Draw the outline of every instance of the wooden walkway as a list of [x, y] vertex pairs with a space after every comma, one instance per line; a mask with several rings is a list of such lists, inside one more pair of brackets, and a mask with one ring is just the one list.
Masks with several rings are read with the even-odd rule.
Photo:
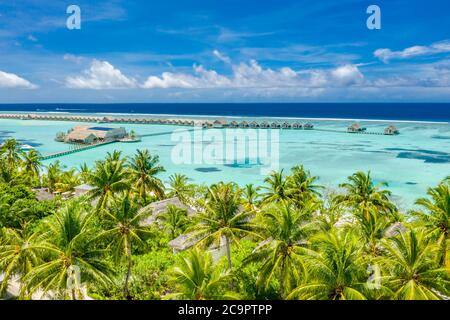
[[64, 156], [69, 155], [87, 150], [93, 149], [102, 146], [114, 143], [116, 143], [119, 141], [108, 141], [110, 142], [99, 143], [94, 145], [84, 146], [77, 148], [60, 152], [55, 153], [41, 157], [41, 161], [42, 159], [43, 161], [57, 158]]

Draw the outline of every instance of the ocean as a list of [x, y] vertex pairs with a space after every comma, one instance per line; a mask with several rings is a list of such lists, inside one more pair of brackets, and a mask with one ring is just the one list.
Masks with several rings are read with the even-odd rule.
[[[267, 132], [274, 131], [277, 135], [275, 140], [259, 135], [249, 141], [266, 143], [276, 152], [269, 155], [277, 164], [276, 169], [283, 169], [286, 175], [294, 165], [303, 165], [314, 175], [320, 177], [319, 183], [333, 190], [349, 176], [357, 171], [370, 171], [375, 182], [386, 182], [393, 193], [393, 199], [405, 210], [412, 208], [416, 199], [425, 196], [428, 188], [436, 185], [450, 173], [450, 104], [242, 104], [206, 104], [22, 104], [0, 105], [0, 112], [41, 112], [106, 115], [132, 114], [137, 117], [149, 114], [162, 116], [167, 115], [197, 118], [212, 116], [239, 119], [299, 118], [301, 123], [312, 122], [317, 130], [258, 130]], [[160, 157], [160, 161], [166, 170], [160, 177], [166, 184], [170, 175], [176, 173], [186, 174], [193, 183], [209, 184], [221, 181], [233, 181], [242, 186], [249, 183], [260, 185], [264, 184], [266, 165], [254, 157], [253, 151], [257, 145], [240, 145], [226, 136], [225, 130], [213, 129], [203, 131], [208, 135], [206, 141], [197, 141], [192, 133], [186, 133], [187, 127], [168, 125], [122, 124], [128, 131], [133, 130], [139, 135], [145, 135], [139, 143], [116, 143], [65, 156], [57, 159], [67, 168], [76, 168], [85, 163], [92, 166], [97, 160], [103, 159], [107, 152], [120, 150], [124, 156], [131, 156], [139, 149], [146, 149]], [[32, 146], [43, 155], [47, 155], [68, 150], [68, 144], [54, 141], [57, 132], [66, 132], [79, 123], [67, 121], [49, 121], [10, 119], [0, 119], [0, 141], [14, 137], [21, 143]], [[369, 131], [379, 134], [346, 134], [347, 127], [356, 121], [351, 119], [366, 119], [357, 121]], [[396, 136], [384, 136], [383, 131], [388, 125], [395, 125], [401, 133]], [[192, 161], [180, 161], [178, 154], [180, 147], [192, 157]], [[237, 149], [232, 162], [223, 161], [228, 157], [227, 151]], [[191, 140], [184, 142], [179, 138], [186, 135]], [[48, 165], [52, 160], [46, 160], [43, 165]]]
[[328, 103], [177, 103], [113, 104], [62, 104], [0, 104], [0, 111], [49, 112], [89, 113], [120, 114], [157, 114], [203, 116], [234, 116], [257, 117], [322, 118], [353, 119], [375, 119], [425, 121], [450, 121], [450, 103]]

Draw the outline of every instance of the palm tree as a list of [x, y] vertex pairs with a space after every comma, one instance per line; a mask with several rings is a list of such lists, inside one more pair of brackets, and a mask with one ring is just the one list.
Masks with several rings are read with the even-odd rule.
[[189, 252], [187, 257], [181, 260], [178, 265], [173, 268], [169, 273], [169, 282], [174, 288], [175, 292], [168, 294], [163, 298], [168, 299], [207, 300], [220, 299], [233, 299], [238, 297], [225, 291], [225, 286], [232, 278], [231, 274], [229, 270], [224, 272], [217, 268], [213, 263], [211, 254], [207, 252], [203, 252], [196, 247]]
[[383, 186], [388, 186], [384, 183], [374, 184], [369, 172], [366, 174], [360, 171], [347, 178], [350, 182], [339, 185], [347, 190], [347, 195], [339, 196], [338, 197], [342, 203], [358, 212], [362, 212], [364, 215], [368, 216], [371, 209], [376, 209], [378, 213], [394, 215], [396, 210], [395, 206], [389, 201], [390, 191], [379, 189]]
[[108, 205], [108, 204], [116, 195], [129, 189], [129, 182], [127, 174], [124, 168], [123, 160], [118, 161], [109, 159], [109, 161], [101, 161], [96, 163], [95, 170], [90, 175], [89, 180], [94, 189], [89, 192], [90, 198], [94, 199], [98, 198], [96, 209], [98, 213]]
[[253, 184], [246, 184], [242, 191], [243, 199], [243, 204], [246, 210], [248, 211], [252, 211], [257, 209], [257, 205], [256, 204], [258, 201], [259, 196], [258, 191], [261, 188], [257, 187], [255, 188]]
[[78, 175], [75, 169], [71, 169], [71, 170], [66, 171], [61, 174], [58, 182], [54, 184], [55, 189], [60, 192], [64, 192], [73, 191], [75, 187], [79, 185], [80, 184], [80, 180]]
[[299, 205], [313, 197], [320, 196], [318, 189], [323, 187], [314, 184], [318, 178], [314, 176], [311, 176], [310, 172], [304, 169], [303, 165], [301, 166], [294, 166], [291, 170], [291, 174], [288, 178], [288, 188], [287, 192], [290, 198], [291, 198]]
[[164, 196], [164, 186], [161, 180], [155, 177], [158, 174], [166, 170], [159, 164], [159, 157], [151, 155], [147, 149], [145, 150], [137, 150], [136, 154], [129, 162], [130, 179], [137, 192], [140, 200], [145, 200], [148, 192], [153, 192], [161, 200]]
[[437, 246], [426, 239], [425, 234], [422, 230], [416, 231], [410, 230], [400, 234], [397, 237], [383, 240], [383, 245], [385, 250], [385, 254], [381, 261], [386, 277], [387, 285], [391, 288], [394, 293], [394, 298], [402, 300], [430, 300], [441, 299], [445, 296], [449, 296], [450, 292], [450, 281], [449, 274], [443, 269], [439, 268], [439, 264], [436, 261]]
[[[80, 286], [82, 283], [105, 286], [112, 284], [110, 276], [111, 269], [106, 262], [105, 251], [99, 248], [94, 242], [96, 232], [91, 214], [87, 213], [88, 208], [84, 203], [71, 201], [51, 219], [45, 223], [46, 231], [42, 236], [44, 240], [40, 243], [35, 244], [34, 247], [47, 257], [43, 263], [35, 267], [23, 277], [31, 294], [38, 289], [42, 289], [45, 293], [51, 290], [55, 292], [61, 292], [65, 298], [69, 296], [74, 300], [82, 297]], [[80, 281], [69, 288], [70, 272], [75, 269], [79, 270]]]
[[61, 175], [62, 175], [62, 170], [60, 165], [60, 161], [59, 160], [52, 163], [47, 167], [47, 173], [45, 178], [47, 182], [47, 185], [50, 191], [54, 191], [56, 183], [58, 183]]
[[236, 241], [245, 235], [251, 234], [256, 235], [252, 230], [254, 225], [249, 221], [251, 216], [248, 212], [241, 210], [240, 203], [241, 199], [236, 185], [232, 183], [222, 183], [211, 186], [208, 190], [208, 195], [205, 204], [205, 210], [197, 215], [197, 223], [187, 230], [191, 232], [191, 238], [197, 241], [197, 244], [204, 247], [208, 247], [212, 244], [220, 246], [223, 240], [225, 243], [229, 270], [232, 266], [230, 248], [231, 243]]
[[271, 172], [269, 176], [265, 178], [264, 182], [269, 185], [261, 188], [267, 190], [263, 195], [262, 203], [270, 203], [277, 202], [289, 199], [288, 191], [288, 187], [287, 180], [283, 174], [283, 170], [277, 172], [275, 171]]
[[18, 164], [20, 162], [22, 153], [23, 153], [17, 140], [13, 139], [8, 139], [1, 145], [0, 150], [0, 158], [2, 158], [4, 162], [5, 161], [7, 165], [10, 170], [14, 169]]
[[179, 208], [173, 205], [168, 205], [166, 211], [158, 215], [157, 219], [162, 225], [170, 233], [172, 240], [178, 236], [183, 233], [186, 228], [188, 221], [187, 210]]
[[[4, 229], [2, 236], [3, 242], [0, 242], [0, 266], [2, 266], [4, 275], [3, 280], [0, 285], [0, 297], [3, 295], [8, 287], [8, 283], [12, 276], [15, 275], [23, 276], [30, 272], [34, 266], [36, 266], [40, 260], [39, 257], [39, 253], [34, 246], [38, 237], [38, 233], [32, 233], [29, 227], [26, 226], [22, 229]], [[20, 281], [21, 286], [20, 291], [21, 296], [26, 293], [24, 291], [23, 281]]]
[[78, 170], [80, 179], [83, 183], [88, 183], [90, 182], [89, 179], [90, 178], [91, 170], [87, 165], [86, 163], [83, 163], [79, 168]]
[[39, 177], [40, 169], [42, 164], [41, 161], [41, 156], [39, 152], [33, 149], [23, 155], [23, 159], [24, 169], [27, 174], [33, 179]]
[[417, 200], [416, 204], [422, 207], [426, 212], [421, 212], [419, 211], [413, 212], [419, 219], [422, 223], [433, 241], [436, 241], [440, 248], [439, 262], [443, 267], [449, 259], [448, 254], [450, 243], [450, 185], [442, 183], [437, 187], [428, 189], [427, 193], [430, 197], [430, 199], [422, 198]]
[[361, 248], [358, 242], [358, 238], [351, 233], [343, 230], [339, 231], [334, 230], [330, 232], [322, 234], [316, 237], [314, 245], [317, 250], [310, 250], [306, 251], [303, 257], [307, 276], [305, 280], [300, 283], [298, 287], [293, 290], [288, 297], [291, 299], [295, 298], [311, 300], [367, 300], [365, 284], [367, 277], [366, 270], [363, 266], [361, 255]]
[[193, 194], [193, 187], [192, 185], [188, 183], [189, 178], [185, 175], [179, 174], [174, 174], [169, 177], [169, 186], [168, 190], [169, 192], [168, 196], [171, 197], [177, 197], [181, 200], [180, 201], [186, 204], [187, 204], [190, 198]]
[[278, 277], [278, 281], [280, 286], [280, 295], [284, 296], [286, 292], [290, 292], [300, 279], [302, 271], [301, 249], [307, 245], [309, 236], [313, 233], [315, 229], [314, 224], [310, 222], [311, 215], [309, 211], [296, 209], [292, 204], [283, 202], [266, 207], [261, 213], [261, 229], [264, 240], [257, 247], [250, 256], [245, 259], [243, 263], [256, 262], [261, 262], [262, 265], [259, 271], [257, 283], [258, 287], [267, 288], [274, 277]]
[[113, 206], [104, 212], [103, 222], [105, 226], [105, 230], [100, 234], [99, 238], [105, 238], [111, 241], [111, 245], [116, 261], [120, 261], [124, 257], [127, 264], [127, 269], [123, 289], [124, 297], [129, 300], [132, 298], [129, 291], [129, 281], [132, 270], [132, 252], [133, 246], [140, 247], [145, 246], [145, 239], [149, 234], [149, 228], [141, 225], [143, 219], [147, 217], [149, 213], [144, 210], [140, 210], [136, 204], [130, 201], [128, 194], [121, 198], [116, 200]]

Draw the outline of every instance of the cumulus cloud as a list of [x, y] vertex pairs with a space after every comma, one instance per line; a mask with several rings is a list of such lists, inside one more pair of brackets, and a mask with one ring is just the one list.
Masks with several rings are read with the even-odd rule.
[[83, 75], [66, 78], [66, 86], [70, 88], [83, 89], [93, 89], [97, 90], [106, 89], [112, 89], [133, 88], [137, 86], [136, 80], [126, 76], [118, 69], [106, 61], [93, 60], [89, 69], [84, 71], [83, 70]]
[[385, 63], [395, 59], [405, 59], [417, 57], [422, 56], [433, 55], [442, 53], [446, 53], [450, 52], [450, 40], [438, 42], [432, 44], [428, 46], [413, 46], [400, 51], [393, 51], [387, 48], [379, 49], [374, 52], [374, 56], [376, 57]]
[[0, 71], [0, 88], [19, 88], [34, 89], [38, 87], [27, 80], [18, 76], [18, 75], [11, 73]]
[[237, 65], [232, 65], [232, 75], [222, 75], [213, 70], [206, 69], [202, 66], [193, 66], [193, 74], [181, 73], [165, 72], [160, 76], [150, 76], [141, 87], [150, 89], [157, 88], [189, 88], [193, 89], [216, 88], [297, 88], [313, 88], [356, 85], [362, 83], [364, 77], [356, 65], [345, 65], [328, 71], [324, 70], [318, 70], [296, 71], [288, 67], [284, 67], [279, 69], [263, 68], [256, 60], [252, 60], [248, 63], [241, 63]]

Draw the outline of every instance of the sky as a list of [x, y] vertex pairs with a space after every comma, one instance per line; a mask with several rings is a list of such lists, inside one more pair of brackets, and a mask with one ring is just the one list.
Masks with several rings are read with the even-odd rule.
[[[22, 0], [0, 0], [0, 103], [90, 103], [157, 102], [450, 102], [450, 2], [442, 0], [320, 0], [221, 0], [157, 0], [62, 1]], [[381, 29], [369, 29], [366, 22], [370, 15], [366, 12], [370, 5], [377, 5], [381, 12]], [[80, 9], [81, 29], [68, 29], [66, 23], [71, 14], [66, 12], [69, 5], [77, 5]]]

